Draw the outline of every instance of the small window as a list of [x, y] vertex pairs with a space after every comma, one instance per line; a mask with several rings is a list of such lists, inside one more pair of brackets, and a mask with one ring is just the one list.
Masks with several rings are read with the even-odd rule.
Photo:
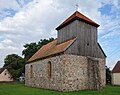
[[34, 77], [33, 76], [33, 66], [31, 64], [30, 69], [30, 78]]
[[89, 46], [89, 43], [87, 43], [87, 46]]
[[51, 62], [49, 60], [48, 65], [48, 77], [50, 80], [51, 76], [51, 72], [52, 74], [51, 69]]

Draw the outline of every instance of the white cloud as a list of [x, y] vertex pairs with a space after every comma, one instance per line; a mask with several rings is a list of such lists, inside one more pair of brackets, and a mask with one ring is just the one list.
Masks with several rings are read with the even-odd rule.
[[0, 44], [0, 48], [1, 50], [5, 48], [1, 42]]
[[[0, 10], [6, 8], [11, 7], [16, 10], [20, 10], [13, 16], [15, 17], [8, 17], [1, 21], [0, 24], [0, 35], [5, 38], [2, 40], [0, 40], [0, 49], [1, 49], [0, 53], [1, 55], [0, 60], [0, 64], [2, 63], [3, 65], [3, 60], [6, 55], [12, 53], [16, 53], [20, 55], [21, 55], [21, 51], [23, 50], [23, 46], [25, 43], [29, 43], [35, 41], [37, 41], [36, 42], [42, 38], [47, 38], [52, 37], [50, 36], [56, 37], [56, 33], [55, 28], [72, 13], [75, 11], [75, 4], [78, 3], [79, 5], [79, 10], [84, 14], [89, 17], [93, 20], [101, 24], [101, 29], [100, 27], [101, 34], [105, 34], [105, 32], [109, 30], [106, 29], [108, 29], [112, 31], [119, 26], [117, 24], [118, 21], [114, 19], [112, 19], [112, 22], [110, 22], [112, 17], [108, 16], [102, 16], [102, 14], [97, 10], [106, 4], [112, 4], [117, 8], [119, 7], [117, 2], [119, 1], [117, 0], [105, 0], [103, 1], [99, 0], [95, 0], [93, 3], [93, 0], [83, 0], [85, 1], [79, 0], [35, 0], [32, 2], [31, 2], [22, 8], [20, 8], [18, 4], [15, 1], [14, 3], [15, 0], [2, 0], [2, 3], [0, 3]], [[8, 4], [8, 1], [10, 2], [11, 1], [13, 3]], [[109, 28], [112, 27], [114, 28]]]
[[9, 44], [13, 42], [9, 39], [6, 39], [1, 42], [7, 44]]
[[19, 10], [20, 8], [20, 7], [16, 1], [17, 0], [0, 0], [0, 10], [5, 9], [9, 9], [10, 8], [15, 10]]

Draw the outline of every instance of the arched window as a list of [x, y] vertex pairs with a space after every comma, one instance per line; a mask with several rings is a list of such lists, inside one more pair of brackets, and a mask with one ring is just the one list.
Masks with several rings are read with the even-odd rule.
[[49, 60], [48, 65], [48, 77], [50, 80], [52, 72], [51, 71], [51, 62]]
[[33, 66], [31, 64], [30, 69], [30, 78], [34, 77], [33, 76]]

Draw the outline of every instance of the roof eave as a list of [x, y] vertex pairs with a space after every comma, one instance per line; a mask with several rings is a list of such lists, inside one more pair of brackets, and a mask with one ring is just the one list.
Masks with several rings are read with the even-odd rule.
[[63, 24], [62, 24], [55, 29], [58, 30], [59, 30], [64, 27], [76, 20], [78, 20], [86, 23], [92, 25], [96, 27], [97, 27], [101, 26], [99, 24], [90, 22], [84, 19], [80, 18], [76, 16], [76, 17], [73, 18], [67, 22]]
[[40, 58], [35, 59], [31, 61], [27, 61], [26, 64], [38, 61], [52, 56], [52, 57], [56, 55], [59, 55], [65, 53], [63, 52], [65, 51], [54, 54], [50, 55]]
[[97, 43], [103, 54], [106, 59], [107, 57], [107, 56], [101, 47], [99, 43]]

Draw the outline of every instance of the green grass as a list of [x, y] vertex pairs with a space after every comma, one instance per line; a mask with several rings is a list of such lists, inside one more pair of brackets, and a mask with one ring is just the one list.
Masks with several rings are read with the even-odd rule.
[[0, 95], [120, 95], [120, 87], [116, 86], [105, 86], [107, 87], [101, 90], [96, 91], [92, 91], [88, 90], [86, 91], [71, 92], [60, 92], [48, 90], [41, 89], [28, 87], [24, 86], [24, 84], [8, 84], [4, 83], [6, 84], [1, 83], [0, 86]]

